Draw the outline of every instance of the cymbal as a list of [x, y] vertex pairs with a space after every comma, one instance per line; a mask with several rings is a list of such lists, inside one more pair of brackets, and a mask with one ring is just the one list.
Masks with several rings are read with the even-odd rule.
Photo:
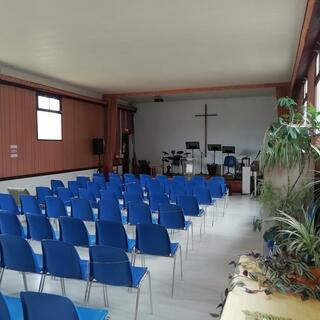
[[177, 155], [178, 154], [180, 155], [184, 153], [184, 151], [177, 151]]

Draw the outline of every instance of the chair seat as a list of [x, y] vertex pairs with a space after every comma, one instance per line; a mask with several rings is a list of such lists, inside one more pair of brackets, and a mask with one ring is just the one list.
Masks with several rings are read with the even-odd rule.
[[131, 267], [132, 275], [132, 286], [133, 288], [137, 288], [139, 285], [141, 281], [147, 272], [148, 268], [144, 267]]
[[96, 236], [92, 234], [89, 234], [89, 245], [95, 245], [96, 243]]
[[136, 244], [136, 243], [135, 239], [128, 239], [128, 252], [129, 252], [131, 253]]
[[80, 265], [82, 277], [83, 280], [88, 280], [89, 276], [89, 261], [87, 260], [80, 260]]
[[[108, 310], [104, 309], [98, 309], [86, 307], [80, 307], [76, 306], [76, 309], [80, 320], [103, 320], [107, 318], [108, 314]], [[16, 320], [23, 320], [23, 313], [21, 301], [19, 298], [15, 297], [4, 296], [9, 310], [9, 312], [11, 319]]]
[[36, 272], [39, 273], [42, 271], [43, 265], [43, 258], [42, 254], [35, 254], [34, 257], [35, 257], [36, 267]]
[[170, 255], [173, 256], [175, 255], [179, 247], [179, 243], [171, 243], [171, 251]]
[[185, 214], [185, 216], [192, 217], [200, 217], [204, 215], [205, 213], [204, 209], [199, 209], [199, 213], [191, 214]]
[[185, 221], [185, 225], [184, 230], [188, 230], [191, 225], [192, 225], [192, 221]]

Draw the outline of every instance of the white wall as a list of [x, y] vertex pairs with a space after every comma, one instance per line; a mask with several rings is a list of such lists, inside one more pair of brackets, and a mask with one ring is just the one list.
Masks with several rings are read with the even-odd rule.
[[[161, 164], [162, 151], [179, 150], [185, 150], [185, 141], [200, 141], [200, 146], [202, 150], [204, 146], [204, 118], [196, 118], [194, 114], [203, 114], [205, 102], [208, 104], [208, 113], [217, 113], [218, 117], [212, 117], [208, 118], [208, 143], [227, 145], [235, 145], [237, 155], [248, 154], [253, 158], [260, 149], [265, 131], [268, 127], [276, 118], [276, 99], [272, 96], [255, 96], [253, 97], [245, 97], [223, 98], [207, 100], [170, 101], [162, 103], [141, 103], [135, 105], [138, 110], [135, 116], [135, 134], [137, 158], [151, 161], [151, 164]], [[213, 158], [213, 153], [209, 152], [207, 158], [203, 161], [211, 163]], [[222, 155], [219, 151], [216, 158], [216, 163], [222, 163]], [[200, 171], [200, 160], [197, 160], [198, 172]], [[198, 150], [196, 151], [197, 157], [200, 158]]]
[[26, 188], [32, 194], [36, 194], [35, 190], [36, 186], [46, 186], [50, 187], [50, 179], [59, 179], [63, 181], [67, 185], [68, 180], [75, 180], [77, 176], [87, 176], [92, 178], [93, 173], [97, 171], [92, 169], [90, 170], [84, 170], [58, 174], [46, 175], [34, 177], [18, 179], [10, 180], [0, 181], [0, 193], [8, 193], [7, 189], [10, 187], [21, 188]]

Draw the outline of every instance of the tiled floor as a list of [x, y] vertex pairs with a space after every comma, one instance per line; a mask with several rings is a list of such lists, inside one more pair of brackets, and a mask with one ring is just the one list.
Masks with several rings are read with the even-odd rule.
[[[236, 196], [229, 197], [229, 204], [224, 217], [222, 217], [221, 204], [213, 228], [211, 224], [211, 210], [206, 225], [206, 233], [200, 241], [199, 234], [199, 220], [194, 220], [194, 250], [189, 251], [189, 256], [187, 260], [183, 256], [184, 280], [180, 281], [179, 272], [179, 264], [177, 264], [175, 294], [172, 300], [171, 295], [172, 258], [146, 257], [146, 265], [150, 268], [152, 279], [152, 286], [154, 306], [154, 312], [152, 316], [149, 312], [148, 284], [145, 280], [140, 298], [139, 319], [170, 320], [184, 319], [191, 320], [212, 319], [209, 313], [214, 312], [228, 283], [228, 273], [233, 271], [228, 264], [230, 260], [236, 259], [239, 254], [248, 250], [261, 250], [262, 245], [261, 234], [252, 231], [252, 217], [259, 214], [259, 203], [247, 196]], [[133, 319], [136, 295], [135, 291], [129, 292], [126, 288], [108, 287], [110, 306], [109, 310], [112, 320]], [[1, 291], [10, 295], [15, 295], [23, 289], [22, 276], [15, 272], [6, 271], [3, 281]], [[85, 289], [85, 283], [80, 281], [66, 280], [67, 296], [77, 303], [81, 305]], [[93, 286], [91, 295], [90, 306], [103, 307], [102, 287], [98, 286]], [[61, 294], [60, 281], [48, 278], [45, 288], [45, 292]], [[29, 290], [37, 290], [39, 282], [39, 275], [28, 275]], [[185, 249], [186, 233], [181, 231], [172, 235], [172, 240], [180, 242]], [[83, 248], [79, 250], [82, 257], [86, 257], [87, 253]], [[40, 249], [38, 243], [31, 243], [36, 250]], [[138, 266], [141, 260], [137, 258]]]

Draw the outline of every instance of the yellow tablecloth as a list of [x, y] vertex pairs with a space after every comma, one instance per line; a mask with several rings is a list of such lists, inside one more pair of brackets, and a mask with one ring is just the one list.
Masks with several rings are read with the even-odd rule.
[[[312, 300], [302, 301], [298, 296], [275, 293], [271, 295], [267, 295], [263, 292], [252, 294], [245, 293], [243, 288], [237, 286], [233, 291], [229, 293], [224, 309], [221, 320], [245, 320], [245, 316], [243, 312], [245, 310], [264, 313], [289, 318], [293, 320], [320, 320], [320, 301]], [[258, 289], [258, 283], [250, 279], [242, 277], [235, 280], [243, 281], [249, 289]], [[244, 261], [245, 257], [241, 257], [239, 261]], [[240, 266], [240, 273], [243, 270]]]

